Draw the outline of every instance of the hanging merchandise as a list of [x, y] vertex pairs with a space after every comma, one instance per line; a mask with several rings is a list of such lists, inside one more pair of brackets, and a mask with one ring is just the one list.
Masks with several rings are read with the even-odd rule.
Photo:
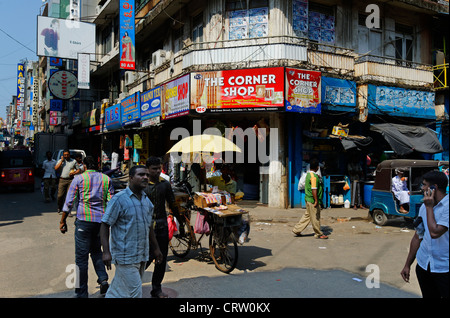
[[121, 135], [120, 137], [119, 144], [119, 149], [123, 149], [124, 148], [125, 140], [125, 136]]
[[139, 153], [137, 149], [135, 148], [134, 147], [133, 156], [133, 162], [139, 163]]
[[134, 146], [135, 149], [142, 149], [143, 147], [143, 142], [139, 134], [134, 134], [133, 138]]
[[129, 149], [128, 148], [124, 148], [124, 160], [127, 161], [130, 159], [129, 153]]
[[131, 139], [128, 135], [125, 135], [125, 147], [127, 148], [131, 148], [133, 147], [133, 143]]

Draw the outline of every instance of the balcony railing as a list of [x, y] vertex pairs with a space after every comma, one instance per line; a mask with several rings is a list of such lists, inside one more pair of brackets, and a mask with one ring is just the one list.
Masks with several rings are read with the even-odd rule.
[[384, 82], [394, 84], [429, 86], [433, 85], [433, 70], [431, 65], [430, 65], [384, 57], [366, 55], [356, 59], [355, 64], [355, 77], [363, 81], [367, 81], [367, 80]]
[[302, 63], [324, 70], [337, 70], [346, 73], [354, 72], [354, 59], [352, 50], [328, 45], [313, 43], [309, 42], [305, 39], [289, 36], [271, 36], [258, 38], [209, 42], [193, 43], [185, 47], [183, 55], [183, 69], [187, 69], [207, 67], [217, 67], [220, 69], [231, 67], [237, 68], [242, 67], [262, 67], [282, 65], [283, 66], [297, 66], [302, 67]]
[[442, 64], [433, 66], [434, 86], [435, 89], [437, 90], [441, 89], [448, 88], [448, 83], [447, 79], [449, 66], [449, 63], [444, 63], [446, 64]]

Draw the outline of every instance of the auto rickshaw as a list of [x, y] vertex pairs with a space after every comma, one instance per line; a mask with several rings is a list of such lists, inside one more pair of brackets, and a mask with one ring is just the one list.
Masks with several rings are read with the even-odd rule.
[[[385, 225], [388, 219], [399, 217], [412, 220], [418, 216], [419, 210], [422, 204], [423, 194], [421, 190], [422, 176], [426, 173], [433, 170], [441, 170], [444, 168], [448, 168], [449, 162], [445, 161], [421, 160], [407, 159], [399, 159], [395, 160], [386, 160], [377, 165], [374, 185], [372, 189], [369, 212], [373, 219], [375, 224], [381, 226]], [[399, 203], [392, 191], [392, 180], [396, 174], [395, 169], [402, 169], [407, 180], [407, 187], [410, 195], [409, 210], [405, 213], [401, 213]]]

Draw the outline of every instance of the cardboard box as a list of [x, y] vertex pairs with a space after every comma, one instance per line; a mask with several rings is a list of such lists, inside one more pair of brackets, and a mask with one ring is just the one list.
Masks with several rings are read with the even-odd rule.
[[194, 196], [194, 204], [198, 207], [203, 208], [213, 206], [217, 204], [217, 203], [221, 204], [221, 202], [211, 200], [211, 198], [209, 199], [207, 198], [208, 194], [211, 195], [211, 193], [203, 193], [205, 194], [200, 193], [196, 193]]
[[349, 132], [349, 129], [347, 128], [343, 128], [338, 126], [334, 126], [332, 132], [333, 135], [341, 136], [343, 137], [347, 137]]

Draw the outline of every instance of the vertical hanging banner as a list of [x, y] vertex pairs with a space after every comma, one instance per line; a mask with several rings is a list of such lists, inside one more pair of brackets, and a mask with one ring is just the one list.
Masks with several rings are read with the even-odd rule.
[[89, 89], [90, 87], [90, 55], [88, 54], [79, 53], [78, 56], [78, 88], [81, 89]]
[[134, 9], [135, 1], [133, 0], [120, 0], [120, 64], [120, 69], [135, 70], [135, 7]]
[[286, 111], [295, 112], [321, 114], [321, 72], [296, 69], [286, 68], [286, 88], [287, 93], [285, 102], [286, 106]]
[[21, 63], [19, 63], [17, 67], [17, 104], [18, 110], [22, 110], [24, 106], [24, 100], [25, 80], [25, 70], [24, 72], [25, 65]]

